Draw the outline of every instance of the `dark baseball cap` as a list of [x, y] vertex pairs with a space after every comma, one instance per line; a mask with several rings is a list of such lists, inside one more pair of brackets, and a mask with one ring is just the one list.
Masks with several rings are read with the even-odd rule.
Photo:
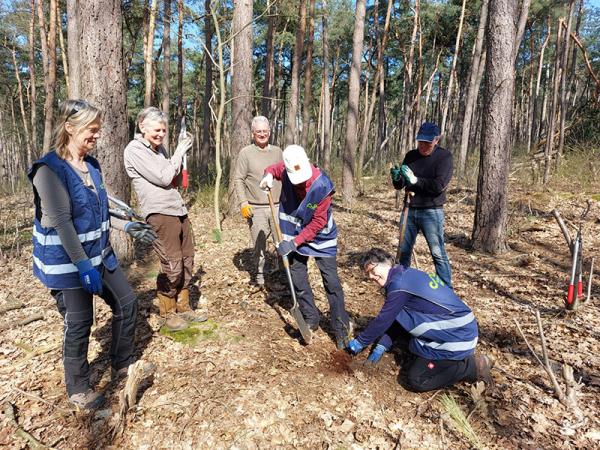
[[430, 122], [424, 122], [419, 129], [416, 139], [418, 141], [422, 141], [431, 142], [437, 137], [441, 135], [440, 130], [438, 126], [434, 123]]

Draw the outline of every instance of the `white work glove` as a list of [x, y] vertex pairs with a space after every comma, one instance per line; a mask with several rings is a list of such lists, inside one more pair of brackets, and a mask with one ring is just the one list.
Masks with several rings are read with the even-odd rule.
[[272, 189], [273, 185], [273, 181], [274, 179], [272, 174], [271, 173], [267, 173], [259, 183], [259, 187], [263, 190], [268, 190]]
[[175, 152], [176, 153], [182, 156], [184, 156], [192, 147], [193, 141], [193, 137], [191, 133], [187, 132], [183, 138], [180, 138], [176, 149]]

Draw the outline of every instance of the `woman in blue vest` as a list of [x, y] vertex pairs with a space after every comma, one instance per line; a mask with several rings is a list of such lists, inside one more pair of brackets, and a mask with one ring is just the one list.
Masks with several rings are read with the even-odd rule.
[[[33, 273], [50, 291], [64, 320], [63, 359], [67, 391], [70, 402], [82, 409], [94, 409], [100, 406], [104, 399], [102, 394], [92, 390], [90, 384], [90, 370], [87, 358], [90, 331], [93, 320], [92, 298], [94, 294], [101, 296], [112, 309], [112, 340], [110, 352], [113, 378], [125, 375], [134, 357], [134, 338], [136, 322], [137, 298], [126, 279], [110, 246], [109, 237], [110, 220], [107, 195], [98, 161], [89, 155], [100, 136], [101, 111], [83, 100], [66, 100], [61, 104], [54, 134], [54, 149], [33, 164], [28, 176], [33, 185], [35, 210], [33, 234]], [[146, 224], [121, 221], [121, 227], [134, 237], [150, 242], [156, 237]]]
[[338, 348], [343, 349], [347, 344], [351, 331], [351, 324], [345, 308], [343, 291], [337, 272], [337, 228], [332, 215], [332, 201], [334, 186], [329, 177], [317, 167], [311, 164], [303, 148], [297, 145], [290, 145], [283, 151], [283, 161], [265, 168], [265, 176], [260, 184], [261, 189], [272, 188], [274, 178], [282, 181], [279, 212], [279, 221], [284, 240], [278, 246], [278, 252], [282, 255], [289, 255], [292, 277], [298, 300], [298, 304], [306, 322], [314, 332], [318, 329], [320, 317], [319, 311], [314, 302], [313, 293], [308, 280], [307, 263], [310, 256], [314, 257], [321, 274], [330, 307], [330, 318], [331, 328], [335, 335]]
[[393, 257], [383, 250], [375, 248], [365, 254], [360, 263], [367, 276], [385, 289], [385, 302], [377, 317], [371, 321], [365, 330], [349, 343], [348, 350], [355, 355], [373, 343], [377, 342], [367, 360], [368, 365], [376, 364], [385, 352], [390, 350], [394, 340], [408, 340], [408, 349], [414, 359], [406, 369], [408, 387], [419, 392], [429, 391], [452, 385], [462, 380], [469, 381], [483, 380], [490, 384], [491, 357], [475, 354], [478, 337], [477, 322], [471, 309], [434, 273], [430, 274], [400, 265], [393, 265]]

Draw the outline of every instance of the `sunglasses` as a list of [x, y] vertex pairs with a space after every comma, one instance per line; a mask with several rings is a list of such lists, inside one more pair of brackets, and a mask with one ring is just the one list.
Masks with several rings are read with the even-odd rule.
[[66, 119], [68, 119], [72, 116], [89, 106], [87, 102], [80, 100], [76, 100], [71, 110], [67, 116]]

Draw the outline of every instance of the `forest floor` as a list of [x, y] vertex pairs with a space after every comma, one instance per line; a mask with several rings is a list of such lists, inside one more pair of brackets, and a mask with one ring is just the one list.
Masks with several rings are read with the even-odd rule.
[[[480, 325], [479, 351], [495, 356], [494, 385], [481, 393], [481, 385], [460, 384], [437, 392], [415, 394], [402, 387], [402, 352], [387, 353], [377, 367], [369, 372], [362, 367], [366, 351], [353, 361], [342, 351], [337, 351], [327, 326], [328, 307], [318, 272], [311, 262], [310, 277], [322, 315], [321, 328], [310, 346], [303, 345], [288, 312], [289, 294], [282, 272], [271, 273], [264, 292], [250, 285], [247, 225], [236, 217], [224, 220], [221, 244], [214, 241], [211, 209], [194, 206], [190, 211], [196, 239], [196, 274], [193, 293], [198, 309], [209, 316], [209, 321], [182, 335], [167, 335], [159, 331], [153, 292], [158, 265], [152, 253], [126, 269], [139, 298], [137, 355], [157, 366], [153, 377], [142, 385], [137, 405], [129, 411], [124, 432], [113, 437], [112, 428], [122, 386], [110, 384], [108, 350], [110, 343], [110, 309], [99, 299], [98, 326], [92, 330], [89, 354], [95, 387], [105, 390], [108, 400], [103, 410], [89, 416], [73, 410], [66, 399], [61, 358], [62, 320], [49, 293], [31, 274], [31, 201], [29, 197], [2, 199], [3, 242], [0, 269], [0, 307], [17, 300], [23, 307], [0, 315], [0, 405], [13, 404], [18, 426], [46, 445], [58, 448], [136, 448], [140, 449], [245, 448], [491, 448], [599, 448], [600, 440], [600, 276], [592, 286], [592, 301], [575, 312], [566, 312], [563, 304], [570, 271], [570, 254], [550, 210], [557, 207], [573, 229], [589, 195], [518, 185], [511, 183], [508, 253], [495, 257], [469, 249], [476, 191], [451, 187], [446, 210], [447, 249], [451, 258], [455, 291], [472, 307]], [[337, 205], [334, 212], [339, 231], [339, 268], [348, 310], [360, 329], [378, 312], [383, 300], [377, 286], [366, 280], [356, 264], [361, 253], [375, 245], [394, 253], [397, 242], [399, 213], [393, 190], [382, 180], [367, 180], [369, 193], [359, 198], [352, 213]], [[562, 386], [559, 364], [571, 364], [580, 383], [577, 399], [581, 414], [566, 409], [556, 398], [550, 380], [528, 350], [515, 325], [517, 319], [529, 340], [540, 354], [540, 342], [535, 321], [535, 309], [541, 313], [549, 354]], [[596, 196], [583, 227], [586, 274], [592, 254], [600, 255], [600, 199]], [[0, 420], [0, 446], [19, 449], [29, 445], [4, 412]], [[443, 400], [454, 400], [472, 427], [471, 440], [453, 418]], [[432, 270], [431, 258], [421, 235], [415, 248], [421, 269]], [[45, 318], [22, 326], [17, 321], [41, 313]]]

